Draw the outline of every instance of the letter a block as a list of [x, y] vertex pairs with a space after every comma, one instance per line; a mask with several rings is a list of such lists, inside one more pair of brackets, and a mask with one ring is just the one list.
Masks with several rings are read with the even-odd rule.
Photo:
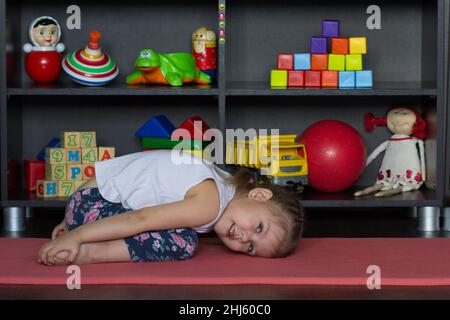
[[82, 164], [82, 180], [88, 180], [94, 177], [95, 175], [95, 168], [94, 164]]
[[78, 164], [80, 165], [67, 165], [67, 180], [83, 180], [82, 167], [82, 165]]
[[80, 148], [80, 132], [62, 132], [61, 137], [61, 147], [64, 148]]
[[97, 147], [96, 142], [96, 132], [80, 132], [80, 148], [92, 148]]
[[97, 161], [98, 161], [98, 149], [96, 148], [82, 148], [82, 163], [93, 163]]
[[58, 196], [61, 197], [68, 197], [72, 195], [75, 191], [75, 185], [74, 181], [70, 181], [65, 180], [61, 181], [58, 181]]
[[51, 164], [47, 164], [46, 167], [46, 174], [45, 176], [46, 180], [66, 180], [67, 175], [66, 168], [66, 164], [59, 164], [55, 165]]
[[115, 148], [113, 147], [99, 147], [98, 150], [98, 159], [99, 161], [103, 161], [115, 158]]
[[66, 156], [65, 149], [61, 148], [46, 148], [46, 163], [49, 164], [65, 164], [66, 162]]
[[77, 149], [67, 148], [63, 150], [65, 150], [66, 158], [66, 163], [69, 164], [81, 164], [81, 149]]

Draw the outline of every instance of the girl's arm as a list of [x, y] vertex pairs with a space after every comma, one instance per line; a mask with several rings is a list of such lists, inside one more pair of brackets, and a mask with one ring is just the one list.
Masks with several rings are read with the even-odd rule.
[[382, 152], [386, 149], [389, 142], [390, 141], [385, 141], [385, 142], [381, 144], [371, 153], [367, 159], [366, 163], [366, 167]]

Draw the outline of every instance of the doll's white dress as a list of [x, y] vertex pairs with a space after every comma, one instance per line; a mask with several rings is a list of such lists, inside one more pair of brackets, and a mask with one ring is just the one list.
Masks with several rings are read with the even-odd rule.
[[380, 168], [378, 172], [376, 184], [383, 184], [384, 188], [381, 190], [395, 189], [401, 186], [403, 192], [419, 189], [423, 183], [422, 171], [421, 169], [424, 163], [423, 141], [407, 135], [396, 134], [382, 144], [372, 152], [367, 161], [370, 162], [385, 149], [385, 154]]

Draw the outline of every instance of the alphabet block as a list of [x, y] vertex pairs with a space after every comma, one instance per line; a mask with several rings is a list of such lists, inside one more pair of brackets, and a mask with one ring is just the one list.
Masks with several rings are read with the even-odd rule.
[[79, 147], [78, 149], [74, 148], [65, 148], [66, 159], [66, 163], [69, 164], [81, 164], [81, 150]]
[[310, 70], [311, 68], [311, 54], [309, 53], [301, 53], [299, 54], [295, 54], [294, 57], [294, 69], [297, 70]]
[[37, 183], [36, 196], [42, 198], [54, 198], [58, 197], [58, 182], [56, 181], [38, 180]]
[[349, 40], [349, 50], [350, 54], [366, 54], [367, 52], [367, 50], [366, 37], [351, 37]]
[[305, 71], [299, 70], [292, 70], [288, 71], [288, 86], [291, 87], [304, 87], [304, 77]]
[[66, 162], [66, 154], [65, 149], [61, 148], [46, 148], [46, 163], [49, 164], [65, 164]]
[[82, 163], [93, 163], [97, 161], [98, 161], [98, 149], [96, 148], [83, 148], [81, 149], [82, 153]]
[[286, 87], [287, 85], [287, 70], [272, 70], [271, 73], [271, 86], [274, 87]]
[[67, 165], [67, 180], [83, 180], [82, 167], [81, 163], [77, 165]]
[[95, 175], [95, 168], [94, 164], [82, 164], [82, 180], [88, 180], [94, 177]]
[[61, 180], [66, 180], [67, 174], [67, 170], [66, 172], [67, 165], [65, 164], [46, 164], [46, 170], [45, 179], [48, 180], [52, 180], [56, 181]]
[[320, 71], [329, 69], [328, 68], [328, 54], [312, 54], [311, 57], [311, 70]]
[[75, 191], [75, 185], [74, 181], [60, 180], [62, 181], [58, 181], [58, 197], [68, 197], [72, 195]]
[[80, 132], [62, 132], [61, 137], [61, 144], [62, 148], [80, 148]]
[[355, 72], [353, 71], [339, 71], [339, 87], [342, 88], [355, 88], [355, 83], [356, 79], [355, 78]]
[[294, 58], [293, 54], [280, 53], [279, 55], [278, 53], [277, 65], [277, 69], [280, 70], [292, 70], [294, 65]]
[[36, 196], [40, 198], [43, 198], [44, 196], [44, 179], [39, 179], [37, 180], [36, 181]]
[[351, 55], [346, 55], [346, 70], [349, 71], [361, 71], [363, 68], [362, 59], [362, 55], [360, 54], [349, 54]]
[[103, 161], [115, 158], [115, 148], [113, 147], [99, 147], [98, 150], [98, 159], [99, 161]]
[[80, 132], [80, 148], [90, 148], [97, 147], [96, 140], [96, 132]]
[[328, 70], [337, 71], [345, 71], [345, 67], [346, 57], [345, 55], [331, 54], [329, 54]]
[[305, 87], [321, 87], [321, 71], [305, 71]]
[[338, 54], [345, 55], [349, 54], [349, 39], [347, 38], [332, 38], [331, 41], [331, 52], [334, 54]]
[[339, 83], [338, 75], [338, 71], [322, 71], [322, 87], [325, 87], [332, 88], [330, 87], [337, 88]]

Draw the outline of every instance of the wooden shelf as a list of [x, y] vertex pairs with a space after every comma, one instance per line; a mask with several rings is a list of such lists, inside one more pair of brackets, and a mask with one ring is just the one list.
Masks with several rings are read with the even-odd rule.
[[435, 83], [427, 82], [381, 82], [375, 83], [373, 88], [349, 89], [305, 88], [295, 88], [291, 87], [287, 88], [272, 88], [268, 82], [227, 82], [226, 89], [226, 95], [233, 96], [437, 96], [437, 87]]

